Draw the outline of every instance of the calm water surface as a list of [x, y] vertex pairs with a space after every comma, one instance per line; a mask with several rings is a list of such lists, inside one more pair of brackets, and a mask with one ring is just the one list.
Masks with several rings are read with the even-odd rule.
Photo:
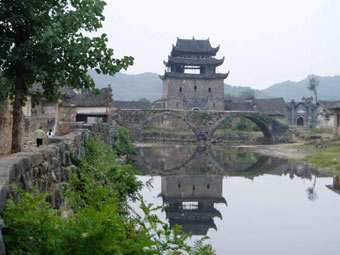
[[[211, 238], [207, 242], [211, 243], [217, 254], [340, 254], [340, 191], [334, 188], [338, 184], [334, 178], [319, 174], [317, 170], [305, 164], [285, 159], [274, 158], [238, 149], [233, 149], [225, 147], [214, 147], [210, 148], [183, 146], [142, 147], [138, 149], [138, 156], [136, 160], [136, 168], [144, 174], [137, 177], [144, 182], [152, 178], [153, 189], [144, 188], [142, 192], [146, 201], [153, 204], [166, 206], [164, 210], [158, 212], [158, 216], [172, 225], [180, 223], [184, 232], [193, 232], [193, 240], [207, 235]], [[132, 206], [137, 207], [137, 203]]]

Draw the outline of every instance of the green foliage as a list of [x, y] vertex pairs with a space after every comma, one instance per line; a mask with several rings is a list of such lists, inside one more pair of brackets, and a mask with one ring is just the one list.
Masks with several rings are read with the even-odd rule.
[[[116, 162], [116, 152], [98, 138], [87, 140], [86, 145], [85, 157], [77, 161], [76, 165], [82, 169], [82, 170], [78, 175], [80, 179], [87, 183], [92, 183], [94, 187], [100, 186], [104, 186], [115, 192], [115, 197], [119, 198], [120, 201], [125, 201], [127, 197], [135, 194], [141, 186], [140, 182], [136, 181], [135, 173], [130, 165], [126, 164], [121, 164]], [[81, 185], [76, 184], [73, 186], [77, 186], [81, 190]]]
[[284, 118], [285, 119], [281, 119], [280, 118], [276, 119], [277, 121], [284, 125], [288, 126], [289, 124], [288, 120]]
[[246, 120], [242, 118], [241, 119], [241, 120], [237, 122], [236, 123], [232, 128], [232, 130], [243, 131], [254, 132], [261, 131], [261, 130], [254, 122]]
[[332, 145], [326, 146], [323, 148], [318, 148], [317, 151], [311, 153], [303, 159], [307, 162], [316, 165], [317, 167], [333, 169], [340, 171], [340, 157], [339, 159], [340, 151], [340, 145], [338, 144], [334, 144]]
[[332, 134], [333, 132], [333, 130], [332, 129], [322, 128], [317, 128], [313, 126], [311, 128], [312, 132], [319, 134]]
[[317, 95], [317, 89], [319, 85], [320, 82], [318, 78], [314, 77], [312, 77], [309, 79], [308, 88], [308, 89], [314, 93], [315, 97], [316, 104], [318, 102]]
[[242, 99], [246, 100], [250, 100], [255, 99], [255, 92], [254, 90], [249, 88], [250, 89], [245, 90], [240, 92], [239, 97]]
[[137, 101], [139, 102], [146, 103], [150, 103], [150, 102], [147, 98], [143, 97], [144, 98], [141, 98]]
[[6, 227], [3, 232], [8, 254], [13, 254], [17, 255], [22, 254], [32, 254], [36, 255], [41, 254], [54, 254], [53, 249], [59, 245], [58, 232], [58, 226], [60, 226], [62, 222], [61, 218], [57, 216], [58, 211], [52, 209], [49, 203], [46, 202], [46, 198], [48, 194], [38, 194], [32, 195], [19, 189], [19, 193], [21, 197], [20, 201], [12, 200], [7, 200], [6, 207], [3, 217], [5, 221]]
[[135, 148], [129, 138], [128, 130], [124, 127], [119, 127], [117, 136], [115, 138], [114, 148], [118, 155], [123, 155], [134, 154], [135, 152]]
[[0, 50], [0, 67], [2, 74], [7, 80], [6, 84], [11, 97], [13, 97], [15, 88], [15, 77], [19, 75], [24, 76], [24, 87], [22, 92], [27, 96], [27, 91], [35, 82], [39, 82], [44, 89], [43, 94], [46, 99], [54, 100], [61, 95], [57, 88], [65, 86], [71, 86], [79, 88], [94, 88], [94, 83], [92, 79], [86, 72], [90, 69], [94, 69], [97, 73], [101, 73], [113, 75], [121, 70], [126, 68], [133, 63], [133, 57], [125, 57], [121, 59], [113, 59], [113, 49], [107, 48], [107, 35], [103, 34], [97, 37], [84, 36], [101, 28], [104, 20], [103, 12], [106, 4], [104, 0], [91, 1], [45, 0], [25, 1], [24, 0], [0, 1], [0, 31], [2, 44]]
[[131, 169], [117, 163], [112, 150], [96, 139], [87, 141], [85, 158], [77, 159], [78, 173], [73, 175], [71, 180], [63, 192], [75, 213], [64, 220], [58, 216], [59, 211], [51, 208], [50, 204], [46, 202], [46, 194], [32, 194], [19, 191], [20, 199], [8, 200], [4, 214], [5, 228], [3, 232], [8, 254], [20, 255], [25, 254], [40, 255], [44, 254], [55, 255], [71, 254], [76, 255], [113, 254], [159, 255], [164, 254], [187, 254], [191, 255], [202, 254], [215, 254], [210, 245], [205, 245], [202, 240], [196, 242], [194, 246], [187, 245], [188, 234], [182, 234], [179, 227], [172, 228], [158, 219], [154, 212], [160, 208], [144, 202], [143, 198], [138, 195], [141, 205], [142, 215], [136, 213], [127, 205], [127, 197], [137, 196], [137, 191], [141, 185], [137, 180]]

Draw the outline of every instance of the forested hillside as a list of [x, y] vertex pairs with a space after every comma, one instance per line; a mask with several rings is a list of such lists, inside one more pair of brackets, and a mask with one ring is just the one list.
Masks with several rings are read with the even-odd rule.
[[[145, 73], [134, 75], [119, 73], [112, 77], [108, 75], [99, 75], [94, 71], [90, 71], [90, 74], [93, 78], [98, 88], [106, 87], [110, 83], [113, 90], [113, 98], [116, 100], [134, 100], [136, 101], [142, 98], [147, 98], [148, 100], [153, 101], [162, 98], [162, 82], [159, 78], [159, 75], [154, 73]], [[307, 89], [308, 81], [308, 77], [300, 82], [287, 81], [275, 84], [264, 90], [254, 90], [255, 98], [264, 98], [283, 97], [286, 101], [297, 100], [301, 100], [302, 97], [308, 97], [313, 95], [313, 93]], [[318, 96], [320, 100], [340, 100], [340, 76], [331, 76], [323, 77], [317, 76], [320, 82], [318, 89]], [[240, 95], [243, 91], [252, 90], [252, 88], [248, 86], [236, 86], [225, 84], [225, 94], [228, 95], [236, 96]]]

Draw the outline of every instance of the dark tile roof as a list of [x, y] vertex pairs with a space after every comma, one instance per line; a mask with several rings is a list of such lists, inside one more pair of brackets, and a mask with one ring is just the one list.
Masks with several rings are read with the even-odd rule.
[[254, 111], [253, 105], [249, 102], [225, 102], [225, 110], [234, 111]]
[[212, 58], [214, 57], [204, 58], [199, 58], [191, 57], [193, 58], [177, 57], [173, 57], [169, 56], [168, 62], [163, 63], [167, 66], [169, 66], [173, 63], [177, 64], [192, 65], [213, 65], [218, 66], [223, 64], [224, 60], [224, 58], [220, 59]]
[[340, 109], [340, 101], [331, 106], [331, 109]]
[[335, 105], [340, 102], [340, 101], [330, 101], [320, 100], [317, 102], [326, 108], [330, 108], [330, 109]]
[[216, 48], [212, 48], [210, 43], [209, 39], [204, 40], [188, 39], [183, 39], [177, 38], [177, 41], [175, 47], [173, 48], [179, 51], [194, 52], [210, 52], [214, 50]]
[[[61, 94], [64, 95], [65, 98], [70, 98], [76, 95], [77, 93], [72, 89], [74, 88], [70, 87], [66, 86], [67, 87], [61, 87], [58, 89]], [[36, 94], [38, 92], [43, 93], [44, 91], [43, 87], [42, 87], [41, 83], [36, 83], [31, 87], [33, 88], [29, 89], [29, 94]]]
[[152, 103], [152, 108], [159, 109], [164, 109], [165, 107], [165, 99], [159, 99], [153, 102]]
[[69, 98], [71, 98], [77, 95], [77, 94], [74, 90], [73, 88], [69, 87], [61, 87], [59, 90], [60, 93], [64, 95], [64, 99]]
[[60, 103], [61, 106], [68, 106], [89, 107], [105, 107], [109, 105], [112, 100], [112, 90], [109, 86], [109, 88], [102, 88], [99, 95], [97, 95], [92, 92], [84, 92], [76, 95], [70, 98], [67, 98]]
[[163, 80], [163, 79], [168, 77], [171, 78], [177, 78], [181, 79], [188, 78], [209, 79], [225, 79], [228, 77], [229, 73], [229, 72], [225, 74], [223, 73], [212, 73], [194, 74], [183, 73], [171, 72], [165, 72], [165, 74], [160, 76], [161, 79]]
[[286, 103], [282, 97], [281, 98], [263, 99], [255, 99], [253, 103], [253, 106], [255, 110], [256, 111], [266, 115], [279, 116], [284, 116], [285, 114], [285, 109]]
[[114, 107], [118, 109], [137, 109], [144, 110], [151, 109], [151, 103], [142, 102], [134, 101], [120, 101], [114, 100], [112, 103], [112, 107]]

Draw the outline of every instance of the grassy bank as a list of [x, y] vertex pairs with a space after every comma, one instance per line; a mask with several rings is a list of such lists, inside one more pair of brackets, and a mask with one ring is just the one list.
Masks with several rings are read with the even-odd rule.
[[252, 139], [254, 139], [258, 137], [262, 137], [263, 135], [264, 134], [260, 131], [245, 131], [230, 129], [219, 129], [215, 131], [214, 136], [232, 135], [237, 134], [242, 135], [246, 135], [250, 137]]
[[[188, 245], [189, 234], [182, 234], [179, 227], [171, 228], [168, 224], [163, 222], [156, 216], [155, 211], [160, 209], [144, 202], [142, 197], [139, 193], [142, 185], [137, 179], [134, 171], [130, 165], [117, 162], [117, 152], [123, 153], [122, 144], [124, 139], [121, 139], [120, 148], [111, 149], [99, 139], [89, 139], [86, 144], [86, 153], [84, 158], [73, 158], [73, 162], [78, 168], [77, 173], [72, 175], [70, 182], [65, 185], [63, 195], [73, 211], [67, 218], [60, 218], [61, 210], [54, 210], [46, 200], [49, 195], [36, 192], [25, 192], [16, 187], [18, 196], [8, 199], [3, 217], [5, 224], [3, 232], [7, 253], [16, 255], [27, 254], [41, 255], [45, 254], [54, 255], [70, 254], [74, 255], [119, 254], [139, 254], [143, 255], [180, 254], [205, 255], [215, 254], [210, 245], [205, 245], [202, 240], [198, 241], [193, 245]], [[136, 214], [128, 204], [128, 199], [139, 199], [142, 214]], [[121, 136], [125, 137], [123, 132]]]
[[329, 143], [317, 143], [311, 146], [305, 147], [306, 149], [310, 151], [310, 152], [304, 159], [304, 161], [312, 164], [318, 167], [322, 168], [326, 168], [331, 170], [335, 170], [340, 173], [340, 143], [338, 142], [333, 142]]

